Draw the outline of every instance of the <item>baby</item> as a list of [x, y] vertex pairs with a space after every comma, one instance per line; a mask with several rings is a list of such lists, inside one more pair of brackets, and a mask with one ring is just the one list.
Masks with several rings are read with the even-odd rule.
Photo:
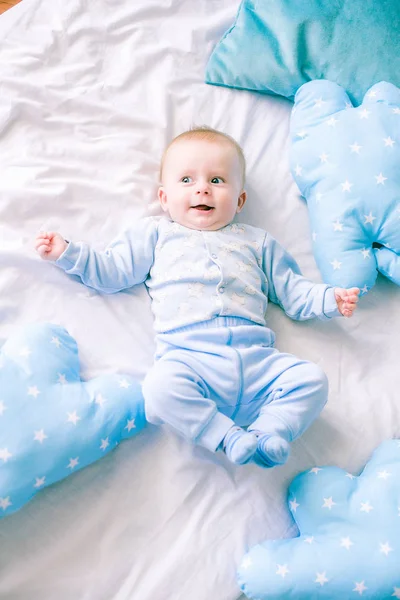
[[302, 276], [294, 259], [263, 229], [232, 222], [245, 204], [245, 161], [241, 148], [230, 136], [210, 128], [197, 128], [181, 134], [172, 141], [163, 156], [161, 167], [161, 185], [158, 196], [166, 218], [146, 218], [132, 226], [103, 252], [97, 252], [84, 243], [67, 242], [59, 233], [40, 233], [34, 246], [42, 258], [53, 262], [69, 274], [78, 275], [86, 285], [105, 293], [114, 293], [144, 282], [150, 294], [155, 321], [156, 339], [155, 362], [143, 382], [146, 418], [153, 424], [167, 424], [189, 440], [212, 451], [222, 449], [234, 464], [254, 462], [265, 468], [285, 463], [289, 454], [289, 444], [303, 433], [318, 415], [327, 401], [328, 387], [326, 376], [317, 365], [274, 349], [275, 334], [266, 326], [265, 316], [268, 300], [280, 305], [289, 317], [298, 320], [315, 318], [328, 319], [341, 314], [349, 318], [356, 307], [359, 292], [358, 288], [344, 289], [310, 282]]

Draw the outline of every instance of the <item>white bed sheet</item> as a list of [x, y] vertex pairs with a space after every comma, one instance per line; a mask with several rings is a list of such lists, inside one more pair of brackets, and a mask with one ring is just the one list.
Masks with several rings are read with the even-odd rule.
[[[130, 222], [145, 214], [160, 214], [155, 198], [159, 160], [166, 141], [193, 124], [208, 124], [234, 135], [243, 146], [248, 162], [248, 201], [241, 220], [268, 229], [294, 254], [307, 276], [320, 280], [311, 252], [307, 211], [289, 174], [287, 134], [290, 104], [284, 100], [204, 85], [204, 66], [214, 44], [234, 19], [239, 0], [96, 0], [26, 0], [0, 18], [0, 340], [1, 344], [16, 326], [36, 320], [64, 324], [79, 344], [84, 379], [112, 371], [127, 372], [141, 379], [152, 362], [153, 345], [152, 316], [144, 287], [105, 298], [35, 256], [32, 241], [39, 228], [59, 230], [68, 238], [82, 239], [102, 247]], [[18, 513], [0, 522], [0, 600], [233, 600], [241, 595], [235, 581], [235, 570], [246, 548], [264, 539], [292, 535], [296, 532], [285, 504], [287, 485], [296, 473], [315, 464], [335, 464], [356, 473], [380, 441], [400, 434], [398, 349], [400, 328], [399, 288], [381, 279], [351, 321], [293, 323], [276, 307], [269, 308], [269, 324], [277, 333], [277, 347], [321, 364], [330, 378], [330, 403], [320, 418], [293, 448], [293, 455], [286, 467], [266, 472], [253, 467], [235, 468], [223, 458], [192, 447], [169, 432], [151, 427], [98, 463], [44, 492]]]

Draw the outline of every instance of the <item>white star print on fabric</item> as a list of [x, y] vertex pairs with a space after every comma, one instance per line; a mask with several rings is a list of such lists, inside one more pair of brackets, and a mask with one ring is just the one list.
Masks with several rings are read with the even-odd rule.
[[8, 496], [4, 498], [2, 497], [0, 497], [0, 508], [2, 508], [4, 512], [8, 507], [12, 505], [11, 501], [9, 496]]
[[319, 157], [321, 161], [321, 163], [325, 163], [328, 162], [329, 155], [325, 154], [327, 153], [322, 153]]
[[94, 400], [95, 404], [96, 404], [100, 406], [103, 406], [106, 401], [107, 403], [107, 399], [100, 393], [97, 393]]
[[360, 149], [362, 149], [362, 145], [361, 147], [357, 142], [354, 142], [354, 144], [350, 145], [351, 151], [352, 153], [356, 153], [358, 154], [360, 153]]
[[360, 111], [359, 115], [361, 119], [368, 119], [368, 118], [370, 114], [370, 110], [369, 112], [366, 108], [361, 111]]
[[345, 473], [347, 474], [345, 476], [350, 479], [353, 480], [355, 479], [355, 476], [349, 473]]
[[46, 477], [44, 476], [40, 478], [36, 477], [35, 480], [35, 482], [34, 487], [37, 488], [43, 487], [45, 485]]
[[0, 417], [2, 416], [4, 412], [7, 408], [3, 401], [0, 401]]
[[40, 394], [40, 390], [38, 390], [37, 386], [32, 386], [28, 388], [28, 396], [32, 396], [36, 399], [39, 394]]
[[297, 502], [295, 497], [294, 499], [289, 502], [290, 508], [293, 511], [291, 512], [296, 512], [297, 508], [301, 505], [298, 503]]
[[307, 132], [305, 131], [301, 131], [297, 133], [297, 136], [303, 139], [307, 136]]
[[334, 270], [337, 270], [341, 268], [342, 262], [341, 262], [336, 259], [335, 260], [331, 262], [331, 266], [332, 265]]
[[43, 443], [44, 439], [47, 439], [48, 437], [44, 432], [44, 430], [42, 429], [38, 431], [35, 431], [34, 434], [34, 441], [39, 441], [37, 442]]
[[369, 223], [372, 224], [373, 224], [374, 220], [376, 220], [376, 217], [372, 215], [371, 211], [369, 214], [370, 215], [364, 215], [365, 220], [364, 223], [365, 224]]
[[326, 105], [326, 101], [325, 101], [321, 98], [317, 98], [319, 99], [314, 99], [314, 108], [321, 108], [325, 103]]
[[4, 460], [3, 461], [5, 464], [13, 455], [8, 450], [8, 448], [0, 448], [0, 460]]
[[386, 556], [388, 556], [391, 551], [392, 553], [393, 549], [388, 542], [384, 543], [380, 543], [380, 553], [382, 553]]
[[125, 429], [129, 430], [127, 431], [129, 432], [133, 429], [135, 428], [135, 419], [130, 419], [132, 420], [128, 420]]
[[360, 252], [363, 254], [363, 258], [365, 259], [370, 257], [370, 250], [365, 248]]
[[283, 565], [277, 564], [277, 569], [276, 574], [282, 576], [282, 578], [283, 578], [290, 572], [286, 564]]
[[295, 172], [297, 176], [301, 176], [302, 174], [302, 167], [300, 165], [296, 165], [295, 170]]
[[395, 139], [394, 141], [389, 135], [388, 137], [383, 139], [383, 140], [385, 143], [385, 147], [389, 147], [392, 148], [395, 143]]
[[331, 508], [337, 504], [333, 501], [332, 497], [328, 497], [330, 498], [324, 498], [324, 503], [322, 506], [322, 508], [328, 508], [329, 510], [333, 509]]
[[67, 467], [68, 469], [69, 467], [72, 471], [79, 463], [79, 457], [75, 457], [77, 458], [71, 458], [69, 463]]
[[347, 191], [351, 191], [351, 187], [353, 187], [353, 183], [350, 183], [347, 179], [341, 184], [342, 186], [342, 191], [345, 192]]
[[63, 374], [59, 373], [58, 376], [58, 383], [63, 384], [63, 385], [67, 383], [66, 376], [67, 375]]
[[310, 473], [317, 475], [319, 472], [323, 470], [324, 469], [317, 467], [315, 467], [310, 470]]
[[338, 219], [337, 221], [333, 223], [333, 227], [334, 231], [343, 231], [343, 225]]
[[394, 587], [393, 590], [394, 590], [392, 596], [398, 599], [400, 599], [400, 587]]
[[349, 537], [345, 537], [347, 538], [342, 538], [341, 541], [340, 546], [346, 548], [347, 550], [351, 549], [349, 548], [354, 545], [354, 544]]
[[52, 337], [51, 342], [53, 344], [58, 348], [60, 347], [61, 343], [58, 337]]
[[385, 469], [385, 470], [378, 472], [378, 477], [379, 479], [383, 479], [385, 480], [392, 475], [390, 472]]
[[125, 379], [123, 379], [119, 381], [119, 387], [124, 389], [128, 389], [130, 387], [130, 383]]
[[310, 544], [312, 544], [314, 541], [314, 536], [309, 536], [305, 538], [304, 542]]
[[378, 174], [380, 175], [375, 176], [376, 180], [376, 182], [379, 186], [379, 184], [384, 185], [384, 183], [387, 179], [387, 177], [384, 177], [382, 173]]
[[108, 437], [106, 438], [101, 440], [101, 442], [100, 449], [104, 451], [108, 446], [109, 448], [109, 439]]
[[81, 421], [81, 418], [77, 415], [76, 411], [71, 412], [73, 413], [67, 413], [68, 417], [67, 422], [72, 422], [75, 426], [80, 419]]
[[336, 118], [332, 116], [326, 122], [327, 125], [333, 127], [337, 125], [338, 119], [334, 119]]
[[360, 511], [362, 512], [366, 512], [368, 514], [373, 510], [373, 506], [368, 502], [364, 502], [366, 503], [361, 503]]
[[364, 594], [362, 593], [368, 589], [367, 585], [366, 587], [363, 580], [360, 582], [355, 582], [355, 587], [352, 591], [357, 592], [361, 595]]
[[317, 572], [316, 575], [315, 583], [319, 583], [322, 587], [324, 584], [329, 582], [329, 580], [326, 576], [326, 572], [325, 571], [321, 573]]

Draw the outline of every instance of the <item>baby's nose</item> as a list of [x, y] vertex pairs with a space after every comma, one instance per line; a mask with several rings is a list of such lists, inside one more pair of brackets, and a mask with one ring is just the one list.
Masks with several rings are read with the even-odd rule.
[[199, 183], [197, 188], [196, 190], [196, 194], [204, 194], [208, 195], [209, 193], [209, 187], [207, 183]]

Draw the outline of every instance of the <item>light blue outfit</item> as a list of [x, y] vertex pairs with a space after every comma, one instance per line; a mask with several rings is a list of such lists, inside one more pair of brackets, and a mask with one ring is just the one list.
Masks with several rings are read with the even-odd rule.
[[274, 349], [275, 334], [266, 326], [265, 315], [268, 299], [280, 305], [291, 318], [301, 320], [313, 318], [328, 319], [339, 314], [333, 288], [324, 284], [314, 284], [303, 277], [294, 259], [264, 230], [247, 225], [233, 223], [217, 231], [200, 231], [187, 228], [163, 217], [144, 219], [128, 230], [103, 252], [94, 251], [85, 243], [70, 243], [56, 264], [70, 274], [78, 275], [86, 285], [105, 293], [114, 293], [140, 283], [145, 283], [151, 296], [157, 336], [155, 363], [143, 382], [146, 416], [149, 422], [157, 424], [166, 423], [193, 442], [215, 451], [234, 423], [281, 437], [290, 441], [301, 435], [321, 411], [327, 399], [327, 380], [320, 367]]

